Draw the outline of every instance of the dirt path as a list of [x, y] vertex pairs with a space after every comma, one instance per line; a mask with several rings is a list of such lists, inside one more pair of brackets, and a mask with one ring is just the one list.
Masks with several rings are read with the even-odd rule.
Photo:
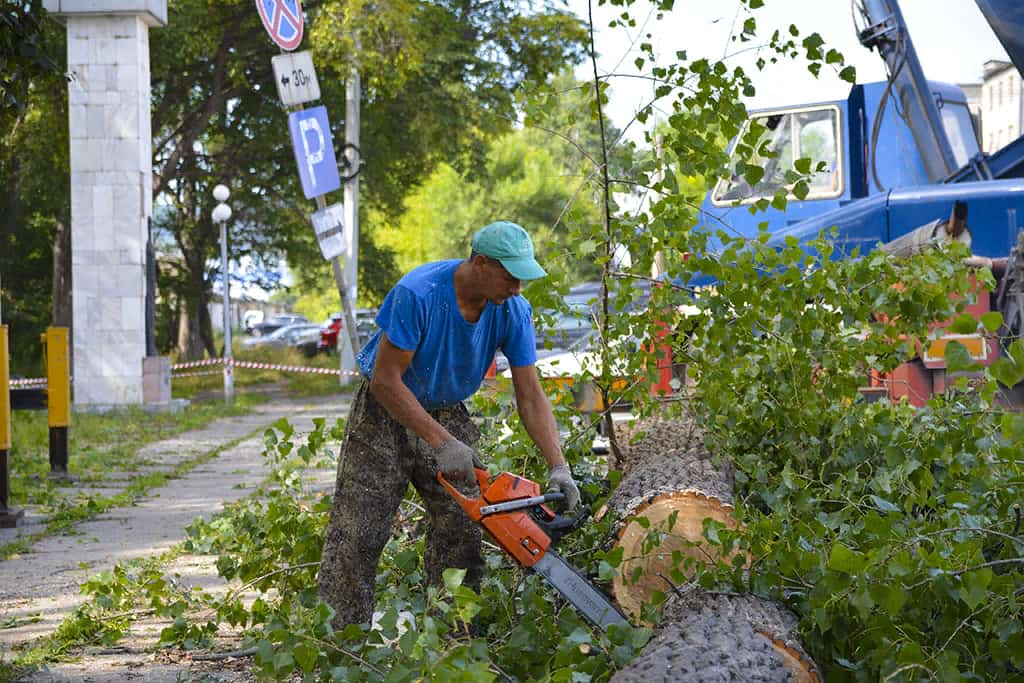
[[[283, 416], [296, 428], [296, 444], [312, 427], [313, 417], [326, 417], [329, 424], [348, 411], [348, 396], [276, 401], [260, 406], [246, 416], [221, 420], [201, 429], [143, 447], [139, 454], [149, 470], [171, 471], [181, 463], [215, 454], [182, 477], [152, 491], [135, 506], [113, 509], [75, 527], [75, 535], [47, 536], [22, 555], [0, 563], [0, 656], [13, 659], [13, 650], [53, 631], [82, 600], [78, 586], [95, 574], [127, 560], [161, 555], [185, 537], [185, 528], [197, 517], [209, 518], [223, 509], [224, 504], [248, 495], [267, 475], [262, 456], [264, 429]], [[151, 650], [164, 624], [155, 619], [143, 619], [135, 624], [131, 634], [116, 648], [87, 650], [77, 662], [54, 665], [20, 680], [39, 681], [125, 681], [251, 680], [246, 659], [199, 662], [187, 655]], [[183, 555], [165, 569], [181, 574], [183, 582], [214, 590], [224, 587], [216, 572], [213, 557]], [[14, 539], [16, 534], [37, 530], [44, 520], [31, 516], [19, 530], [0, 530], [0, 544]], [[328, 489], [333, 485], [333, 472], [316, 471], [316, 486]], [[103, 484], [108, 488], [120, 485], [116, 480]]]

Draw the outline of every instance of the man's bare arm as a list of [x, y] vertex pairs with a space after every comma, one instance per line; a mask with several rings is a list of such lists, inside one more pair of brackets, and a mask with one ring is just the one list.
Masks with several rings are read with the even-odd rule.
[[432, 447], [437, 448], [454, 437], [444, 427], [429, 415], [402, 380], [402, 376], [412, 361], [414, 352], [400, 349], [388, 341], [386, 334], [382, 333], [372, 378], [369, 388], [372, 395], [397, 421], [420, 436]]
[[561, 449], [557, 426], [550, 403], [541, 386], [535, 366], [511, 367], [511, 373], [515, 390], [516, 400], [519, 413], [528, 433], [541, 452], [550, 467], [566, 464]]

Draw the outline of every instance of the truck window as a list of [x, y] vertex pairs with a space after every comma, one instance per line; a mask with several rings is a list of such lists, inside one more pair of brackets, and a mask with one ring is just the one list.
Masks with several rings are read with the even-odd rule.
[[940, 109], [943, 125], [945, 129], [957, 164], [961, 167], [965, 166], [979, 151], [978, 139], [969, 110], [965, 102], [956, 102], [944, 101]]
[[[752, 188], [742, 176], [735, 175], [731, 178], [720, 180], [711, 198], [715, 205], [727, 205], [734, 202], [749, 203], [761, 198], [772, 198], [778, 189], [790, 187], [785, 178], [786, 171], [794, 170], [794, 159], [810, 158], [812, 171], [808, 199], [835, 197], [843, 193], [843, 168], [839, 142], [840, 136], [838, 108], [831, 106], [823, 108], [753, 116], [766, 128], [755, 149], [765, 154], [756, 154], [751, 163], [762, 167], [765, 172], [763, 178]], [[822, 172], [813, 172], [821, 161], [825, 163]], [[749, 126], [749, 121], [741, 133], [741, 138]]]

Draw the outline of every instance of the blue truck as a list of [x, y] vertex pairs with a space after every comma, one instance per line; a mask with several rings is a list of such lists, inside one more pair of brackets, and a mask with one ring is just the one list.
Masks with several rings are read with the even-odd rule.
[[[782, 245], [789, 236], [804, 243], [835, 226], [837, 255], [868, 251], [880, 243], [897, 251], [941, 237], [960, 239], [963, 233], [940, 235], [935, 232], [957, 225], [953, 215], [968, 211], [970, 245], [977, 266], [991, 268], [999, 287], [990, 297], [990, 306], [1004, 315], [1003, 339], [1024, 337], [1024, 135], [992, 154], [983, 154], [965, 94], [958, 85], [926, 81], [897, 0], [857, 0], [864, 27], [858, 34], [863, 45], [878, 51], [887, 64], [887, 81], [853, 85], [847, 99], [756, 111], [750, 116], [765, 128], [759, 147], [772, 151], [758, 162], [766, 170], [762, 179], [751, 187], [741, 176], [723, 179], [707, 194], [701, 208], [703, 226], [727, 226], [738, 235], [755, 237], [760, 223], [767, 222], [773, 244]], [[1017, 69], [1024, 67], [1024, 3], [1019, 0], [975, 0]], [[791, 195], [785, 210], [771, 209], [752, 215], [747, 206], [786, 187], [785, 175], [802, 156], [825, 162], [811, 178], [809, 194], [801, 200]], [[894, 387], [905, 386], [911, 380], [918, 389], [910, 399], [916, 403], [945, 387], [945, 365], [941, 358], [921, 358]], [[978, 339], [978, 346], [966, 345], [979, 360], [990, 363], [999, 352], [997, 339]], [[1024, 394], [1020, 386], [1014, 393], [1018, 401]]]

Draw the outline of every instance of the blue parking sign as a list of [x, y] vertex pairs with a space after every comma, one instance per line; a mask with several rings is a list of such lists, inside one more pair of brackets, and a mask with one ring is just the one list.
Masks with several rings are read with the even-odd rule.
[[326, 108], [322, 105], [310, 109], [289, 113], [289, 126], [303, 191], [306, 198], [310, 199], [340, 188], [340, 180]]

